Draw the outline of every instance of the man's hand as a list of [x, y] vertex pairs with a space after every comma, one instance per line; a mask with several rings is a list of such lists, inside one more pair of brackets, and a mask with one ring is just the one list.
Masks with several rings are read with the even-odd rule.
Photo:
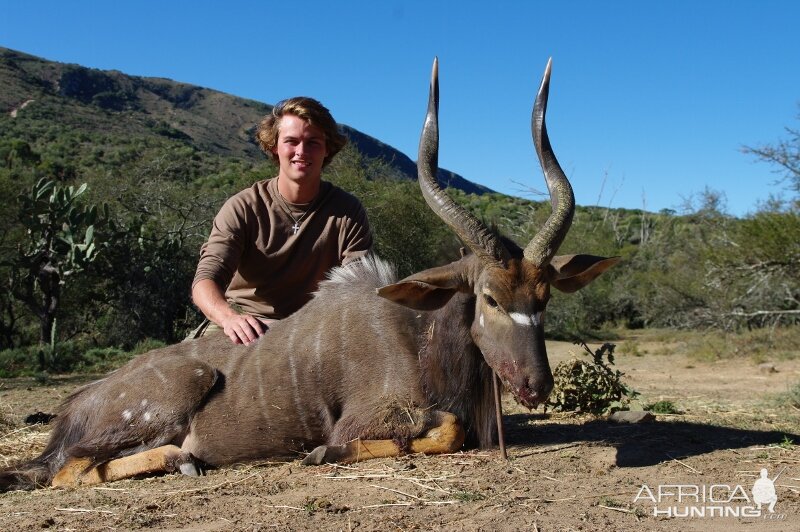
[[266, 323], [253, 316], [244, 314], [236, 314], [222, 320], [219, 324], [223, 329], [226, 335], [236, 344], [250, 344], [259, 338], [268, 328]]
[[227, 302], [221, 289], [213, 280], [204, 279], [195, 284], [192, 293], [194, 302], [209, 320], [222, 327], [226, 335], [236, 344], [250, 344], [259, 338], [268, 328], [268, 323], [275, 320], [263, 320], [250, 315], [237, 313]]

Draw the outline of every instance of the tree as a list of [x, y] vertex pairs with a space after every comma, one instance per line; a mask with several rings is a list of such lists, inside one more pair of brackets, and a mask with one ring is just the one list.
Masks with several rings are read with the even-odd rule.
[[[776, 166], [776, 173], [784, 174], [780, 181], [788, 181], [789, 187], [795, 194], [793, 209], [800, 209], [800, 130], [786, 127], [789, 138], [772, 145], [767, 144], [759, 147], [750, 147], [746, 146], [741, 149], [745, 153], [754, 155], [760, 160]], [[797, 118], [800, 120], [800, 113]]]
[[781, 324], [794, 324], [800, 322], [800, 264], [800, 212], [759, 212], [739, 222], [733, 229], [731, 239], [736, 245], [721, 247], [708, 263], [708, 276], [717, 279], [724, 291], [727, 305], [719, 307], [727, 323], [737, 326], [760, 327]]
[[54, 325], [61, 301], [62, 288], [69, 278], [84, 271], [96, 258], [100, 249], [95, 240], [95, 226], [101, 221], [96, 206], [81, 206], [77, 200], [87, 189], [85, 183], [76, 189], [72, 186], [62, 186], [44, 177], [36, 183], [28, 194], [18, 196], [18, 212], [17, 221], [25, 229], [25, 236], [18, 246], [18, 254], [8, 259], [11, 272], [11, 289], [14, 297], [25, 304], [36, 316], [41, 324], [40, 343], [50, 343], [54, 336]]
[[102, 259], [95, 265], [97, 284], [104, 295], [102, 307], [93, 331], [100, 335], [101, 342], [129, 349], [144, 338], [151, 338], [170, 343], [185, 337], [188, 321], [195, 316], [189, 296], [189, 292], [196, 264], [198, 244], [188, 244], [182, 231], [163, 226], [164, 218], [141, 215], [128, 221], [117, 224], [114, 233], [110, 233]]
[[740, 247], [738, 263], [723, 254], [722, 260], [728, 259], [729, 268], [722, 270], [728, 276], [741, 284], [742, 290], [733, 313], [739, 320], [744, 320], [748, 326], [781, 323], [798, 323], [800, 319], [800, 279], [797, 274], [800, 267], [800, 130], [787, 127], [788, 138], [775, 144], [758, 147], [744, 147], [743, 151], [773, 165], [795, 195], [788, 207], [781, 209], [783, 202], [773, 200], [762, 206], [759, 212], [749, 217], [741, 223], [735, 236]]

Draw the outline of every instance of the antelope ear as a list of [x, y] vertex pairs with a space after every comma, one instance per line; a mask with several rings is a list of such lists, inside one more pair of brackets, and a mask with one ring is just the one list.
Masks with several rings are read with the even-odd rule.
[[567, 293], [572, 293], [586, 286], [609, 268], [619, 261], [620, 256], [608, 258], [596, 256], [579, 254], [575, 255], [555, 256], [551, 261], [549, 267], [551, 271], [551, 285], [561, 291]]
[[422, 271], [406, 278], [396, 283], [379, 288], [376, 291], [379, 296], [407, 307], [417, 310], [434, 310], [440, 308], [446, 304], [456, 292], [463, 288], [463, 278], [457, 270], [451, 264]]

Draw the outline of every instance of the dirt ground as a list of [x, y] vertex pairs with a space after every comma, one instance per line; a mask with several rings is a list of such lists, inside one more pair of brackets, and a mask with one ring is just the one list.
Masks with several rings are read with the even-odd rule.
[[[580, 530], [800, 530], [800, 411], [779, 397], [800, 380], [800, 357], [774, 361], [775, 371], [765, 371], [749, 360], [700, 362], [639, 342], [641, 356], [617, 355], [616, 366], [627, 374], [626, 382], [642, 394], [642, 403], [669, 400], [683, 413], [657, 416], [655, 422], [617, 425], [602, 419], [527, 411], [504, 397], [506, 435], [510, 460], [504, 462], [496, 451], [374, 460], [351, 466], [302, 467], [298, 462], [252, 464], [210, 472], [201, 479], [171, 475], [72, 489], [48, 489], [0, 494], [0, 530], [122, 530], [139, 529], [178, 530]], [[11, 423], [0, 427], [0, 466], [34, 455], [45, 444], [48, 427], [26, 427], [23, 417], [36, 411], [51, 412], [81, 379], [63, 378], [43, 386], [25, 379], [0, 381], [0, 415]], [[780, 474], [774, 484], [778, 501], [772, 514], [764, 506], [760, 517], [741, 516], [754, 506], [751, 490], [763, 467], [771, 479]], [[580, 351], [575, 345], [553, 342], [548, 344], [553, 365]], [[678, 516], [694, 511], [694, 518]]]

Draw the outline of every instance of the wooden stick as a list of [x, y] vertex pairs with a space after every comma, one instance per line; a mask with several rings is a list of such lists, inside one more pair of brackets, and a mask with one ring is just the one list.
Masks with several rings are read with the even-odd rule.
[[498, 382], [500, 377], [493, 371], [492, 379], [496, 412], [497, 423], [498, 441], [501, 455], [504, 460], [508, 460], [508, 456], [506, 450], [504, 438], [504, 432], [502, 420], [502, 411], [500, 391]]

